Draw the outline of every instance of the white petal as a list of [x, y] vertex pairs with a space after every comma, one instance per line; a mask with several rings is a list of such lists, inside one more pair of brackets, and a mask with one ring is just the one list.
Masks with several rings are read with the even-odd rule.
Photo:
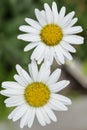
[[71, 44], [83, 44], [84, 40], [84, 38], [80, 36], [74, 35], [67, 35], [69, 36], [64, 36], [63, 40]]
[[53, 98], [52, 97], [50, 101], [49, 101], [52, 105], [58, 109], [58, 111], [67, 111], [69, 109], [64, 105], [62, 105], [64, 104], [59, 101]]
[[41, 107], [41, 111], [47, 124], [50, 124], [51, 122], [48, 116], [43, 107]]
[[19, 75], [15, 74], [14, 77], [14, 78], [18, 83], [20, 85], [24, 87], [28, 84], [26, 83], [25, 83]]
[[67, 105], [71, 105], [72, 103], [70, 99], [64, 96], [57, 94], [51, 94], [51, 97], [62, 102], [63, 104]]
[[[22, 82], [21, 81], [22, 86], [27, 86], [29, 82], [24, 79], [24, 77], [16, 74], [15, 73], [14, 78], [17, 82], [18, 79], [19, 80], [18, 84], [21, 80]], [[23, 84], [22, 85], [22, 83], [23, 83]], [[17, 79], [17, 80], [16, 80], [16, 79]]]
[[17, 38], [25, 41], [32, 42], [36, 42], [40, 41], [40, 36], [35, 34], [21, 34], [20, 36], [19, 34]]
[[75, 53], [76, 51], [77, 50], [68, 43], [64, 41], [63, 40], [60, 44], [62, 47], [71, 52]]
[[47, 104], [49, 108], [53, 109], [51, 110], [59, 111], [57, 107], [55, 106], [50, 102], [47, 103], [49, 104]]
[[24, 78], [25, 81], [26, 79], [26, 83], [29, 82], [27, 83], [32, 82], [32, 80], [28, 73], [19, 65], [17, 63], [16, 68], [16, 69], [19, 75]]
[[34, 48], [38, 46], [39, 44], [39, 42], [31, 42], [33, 43], [29, 43], [24, 49], [25, 53], [27, 51], [29, 51]]
[[54, 83], [57, 82], [57, 81], [59, 78], [61, 74], [61, 69], [56, 69], [50, 76], [47, 82], [48, 85], [49, 83], [49, 85]]
[[52, 121], [57, 122], [57, 119], [55, 115], [51, 109], [47, 106], [44, 106], [44, 109], [47, 114]]
[[36, 34], [39, 34], [40, 32], [40, 31], [30, 26], [26, 25], [23, 25], [19, 27], [19, 31], [20, 30], [24, 32]]
[[38, 67], [35, 61], [32, 61], [30, 65], [29, 63], [29, 71], [33, 80], [36, 81], [38, 73]]
[[44, 10], [41, 10], [41, 14], [42, 16], [45, 20], [47, 23], [46, 14]]
[[74, 27], [70, 27], [63, 29], [63, 33], [66, 35], [67, 34], [74, 34], [82, 32], [83, 30], [81, 26], [78, 26]]
[[64, 57], [59, 47], [59, 45], [54, 47], [55, 51], [56, 54], [58, 58], [60, 63], [64, 64], [65, 60], [64, 62]]
[[67, 9], [63, 6], [60, 11], [58, 17], [58, 24], [61, 25], [62, 25], [64, 16], [65, 16], [66, 10]]
[[71, 55], [67, 50], [63, 48], [59, 45], [59, 47], [62, 53], [68, 60], [72, 60], [72, 56]]
[[43, 63], [40, 68], [37, 79], [37, 81], [44, 81], [44, 82], [48, 80], [50, 73], [50, 67], [46, 67], [44, 63]]
[[14, 109], [8, 117], [8, 119], [13, 119], [13, 121], [15, 121], [21, 118], [27, 110], [28, 108], [28, 106], [27, 105], [23, 105], [21, 106], [20, 106]]
[[31, 56], [31, 60], [36, 59], [38, 62], [38, 58], [39, 60], [40, 58], [43, 54], [45, 50], [46, 46], [41, 43], [39, 43], [41, 44], [37, 46], [33, 52]]
[[57, 54], [56, 56], [56, 52], [54, 56], [54, 57], [57, 63], [57, 64], [61, 65], [60, 61], [59, 60]]
[[66, 26], [70, 27], [74, 25], [78, 20], [78, 18], [73, 18], [69, 24]]
[[56, 2], [54, 2], [52, 3], [52, 7], [53, 17], [54, 23], [57, 23], [58, 21], [58, 11]]
[[35, 9], [35, 13], [36, 17], [38, 20], [41, 26], [45, 26], [46, 25], [46, 21], [45, 20], [42, 16], [40, 11], [37, 9]]
[[17, 90], [12, 89], [8, 89], [6, 90], [2, 90], [0, 93], [5, 96], [9, 96], [7, 97], [11, 96], [22, 95], [24, 92], [24, 90], [20, 89], [21, 90], [17, 89], [19, 90], [15, 89]]
[[63, 6], [60, 11], [59, 14], [61, 17], [65, 17], [64, 16], [66, 12], [66, 8]]
[[23, 89], [23, 86], [22, 86], [16, 82], [8, 81], [2, 83], [2, 87], [8, 89], [8, 88], [15, 89]]
[[46, 14], [47, 20], [48, 23], [52, 23], [53, 21], [53, 15], [51, 10], [48, 4], [46, 3], [45, 2], [44, 6]]
[[26, 112], [21, 119], [20, 124], [20, 128], [23, 128], [26, 124], [27, 126], [28, 118], [30, 117], [31, 113], [31, 108], [29, 106]]
[[40, 24], [36, 21], [32, 19], [28, 18], [25, 18], [25, 21], [33, 27], [39, 30], [41, 29], [41, 28]]
[[34, 121], [35, 115], [35, 113], [36, 111], [34, 107], [31, 113], [31, 116], [28, 121], [28, 127], [31, 128]]
[[52, 85], [50, 85], [50, 87], [51, 91], [55, 93], [60, 91], [69, 85], [70, 81], [66, 80], [62, 80], [62, 81], [56, 83]]
[[11, 97], [6, 99], [4, 102], [6, 103], [6, 107], [11, 107], [18, 106], [26, 103], [25, 102], [25, 101], [23, 97], [22, 98], [19, 96], [14, 96], [16, 97]]
[[36, 111], [36, 116], [39, 123], [43, 126], [47, 125], [46, 124], [45, 120], [42, 113], [40, 108], [37, 108]]
[[71, 21], [73, 17], [75, 14], [75, 12], [73, 11], [71, 12], [64, 17], [62, 24], [62, 28], [63, 28], [68, 25]]
[[51, 66], [53, 62], [54, 52], [54, 51], [52, 47], [50, 47], [49, 52], [49, 60]]

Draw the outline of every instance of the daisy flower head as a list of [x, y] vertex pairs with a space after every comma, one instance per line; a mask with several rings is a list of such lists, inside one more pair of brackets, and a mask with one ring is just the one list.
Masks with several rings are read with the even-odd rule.
[[16, 120], [20, 119], [20, 127], [22, 128], [27, 125], [30, 128], [32, 125], [34, 121], [35, 116], [40, 124], [43, 126], [44, 126], [51, 123], [51, 120], [55, 122], [57, 121], [57, 119], [53, 111], [64, 111], [68, 110], [67, 106], [65, 105], [71, 105], [71, 100], [68, 98], [59, 94], [56, 94], [60, 91], [68, 85], [69, 85], [69, 81], [68, 80], [64, 80], [58, 81], [59, 77], [60, 77], [61, 71], [60, 69], [56, 69], [51, 75], [50, 72], [50, 66], [45, 66], [47, 65], [43, 63], [40, 68], [39, 70], [35, 61], [32, 61], [31, 64], [28, 65], [29, 71], [29, 73], [24, 70], [20, 65], [16, 65], [17, 74], [14, 75], [15, 82], [7, 81], [2, 83], [2, 88], [4, 88], [4, 90], [1, 90], [0, 93], [3, 95], [9, 97], [4, 101], [7, 107], [15, 107], [15, 108], [10, 114], [8, 117], [8, 118], [13, 120], [14, 121], [18, 121]]
[[83, 44], [84, 38], [75, 34], [82, 32], [83, 30], [81, 26], [73, 26], [77, 21], [78, 20], [77, 18], [73, 18], [75, 14], [74, 10], [66, 15], [65, 16], [66, 10], [67, 9], [63, 6], [58, 12], [57, 4], [54, 2], [52, 3], [52, 7], [51, 9], [47, 3], [44, 4], [44, 10], [41, 10], [35, 9], [35, 13], [37, 20], [37, 21], [34, 20], [30, 18], [25, 18], [25, 21], [30, 25], [23, 25], [19, 27], [20, 30], [26, 33], [27, 34], [22, 34], [18, 36], [18, 40], [19, 39], [29, 42], [29, 43], [24, 49], [24, 51], [28, 51], [34, 48], [35, 48], [31, 56], [31, 60], [36, 59], [37, 60], [39, 65], [44, 59], [44, 62], [48, 60], [50, 63], [51, 64], [53, 63], [53, 59], [55, 59], [58, 64], [64, 64], [65, 62], [65, 60], [72, 60], [72, 57], [70, 53], [71, 51], [72, 53], [76, 52], [76, 49], [71, 45], [74, 44]]

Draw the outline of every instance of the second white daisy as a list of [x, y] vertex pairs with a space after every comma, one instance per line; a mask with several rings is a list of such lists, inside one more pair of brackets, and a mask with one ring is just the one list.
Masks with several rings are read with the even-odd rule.
[[38, 61], [38, 63], [40, 63], [44, 60], [45, 61], [49, 60], [51, 65], [53, 62], [54, 57], [58, 64], [64, 64], [65, 60], [65, 59], [72, 60], [72, 57], [70, 53], [68, 52], [76, 52], [75, 48], [71, 46], [73, 45], [70, 44], [82, 44], [84, 39], [80, 36], [78, 36], [75, 34], [82, 32], [83, 30], [81, 26], [73, 26], [77, 21], [79, 19], [73, 17], [75, 13], [74, 11], [71, 12], [65, 16], [66, 10], [65, 6], [61, 8], [60, 12], [58, 12], [57, 6], [55, 2], [53, 2], [52, 5], [52, 9], [50, 8], [48, 4], [45, 3], [44, 6], [45, 10], [40, 11], [37, 9], [35, 9], [35, 14], [38, 21], [38, 22], [29, 18], [26, 18], [25, 21], [31, 26], [24, 25], [20, 26], [20, 30], [27, 33], [28, 34], [23, 34], [18, 36], [18, 39], [21, 39], [25, 41], [30, 42], [24, 49], [24, 51], [28, 51], [32, 49], [32, 48], [36, 48], [35, 49], [32, 54], [31, 58], [32, 60], [34, 59]]
[[27, 127], [31, 127], [34, 121], [35, 116], [36, 116], [39, 123], [43, 126], [44, 126], [51, 123], [51, 120], [55, 122], [57, 121], [57, 119], [53, 111], [53, 110], [58, 111], [65, 111], [69, 109], [64, 105], [69, 105], [71, 104], [71, 100], [68, 98], [59, 94], [55, 94], [60, 91], [64, 88], [69, 84], [69, 81], [65, 80], [59, 81], [60, 82], [56, 81], [59, 79], [61, 72], [61, 70], [60, 69], [56, 69], [51, 75], [50, 72], [50, 66], [46, 67], [43, 63], [38, 72], [38, 68], [36, 62], [33, 61], [30, 65], [29, 63], [29, 70], [30, 74], [29, 74], [23, 69], [18, 65], [16, 65], [16, 67], [18, 74], [15, 75], [14, 78], [17, 81], [15, 82], [8, 81], [2, 83], [2, 87], [6, 89], [0, 92], [3, 95], [8, 97], [5, 101], [7, 107], [16, 107], [11, 113], [8, 117], [8, 118], [13, 120], [14, 121], [20, 119], [20, 127], [22, 128], [27, 125], [29, 126]]

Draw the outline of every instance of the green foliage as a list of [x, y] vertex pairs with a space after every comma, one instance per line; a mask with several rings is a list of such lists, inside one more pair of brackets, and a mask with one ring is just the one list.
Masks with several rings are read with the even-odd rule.
[[[43, 8], [43, 4], [46, 2], [50, 4], [50, 6], [53, 0], [0, 0], [0, 83], [5, 80], [13, 80], [13, 76], [16, 72], [15, 69], [15, 65], [18, 64], [19, 64], [26, 68], [28, 63], [30, 62], [29, 59], [31, 52], [25, 53], [24, 54], [23, 49], [27, 43], [16, 39], [17, 35], [21, 33], [18, 29], [19, 26], [23, 24], [27, 24], [24, 22], [24, 18], [27, 17], [35, 18], [34, 12], [34, 8], [44, 9]], [[87, 14], [86, 16], [87, 8], [87, 1], [85, 0], [72, 0], [74, 1], [68, 0], [54, 0], [58, 3], [58, 7], [60, 10], [60, 7], [64, 5], [65, 6], [67, 7], [67, 12], [74, 10], [76, 11], [76, 14], [79, 18], [80, 25], [82, 25], [84, 29], [84, 32], [81, 34], [85, 36], [85, 44], [81, 46], [78, 50], [77, 56], [82, 59], [86, 59], [87, 47], [86, 43], [87, 41], [87, 22], [86, 24], [87, 18]], [[2, 118], [2, 115], [6, 115], [7, 112], [3, 103], [4, 98], [1, 95], [0, 97], [0, 101], [1, 99], [0, 106], [0, 118]]]

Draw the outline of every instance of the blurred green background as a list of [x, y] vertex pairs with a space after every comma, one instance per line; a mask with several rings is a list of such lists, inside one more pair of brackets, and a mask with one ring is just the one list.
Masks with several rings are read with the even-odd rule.
[[[35, 20], [34, 9], [36, 8], [43, 9], [43, 4], [46, 2], [50, 4], [51, 5], [53, 0], [0, 0], [0, 84], [2, 81], [9, 80], [13, 80], [13, 76], [16, 72], [15, 70], [15, 66], [17, 63], [21, 65], [26, 68], [28, 63], [29, 63], [29, 57], [31, 54], [31, 52], [24, 53], [23, 49], [27, 43], [19, 40], [17, 40], [17, 35], [21, 33], [18, 29], [19, 26], [23, 24], [26, 24], [24, 20], [26, 16], [27, 17], [34, 18]], [[81, 35], [85, 37], [85, 42], [84, 44], [80, 46], [76, 46], [77, 50], [77, 52], [78, 53], [74, 54], [78, 59], [82, 61], [83, 67], [86, 73], [87, 71], [87, 0], [54, 0], [57, 2], [59, 10], [63, 4], [67, 9], [67, 13], [74, 10], [75, 12], [76, 10], [76, 14], [75, 16], [79, 18], [77, 25], [81, 25], [82, 26], [84, 30], [81, 34]], [[5, 118], [9, 110], [6, 108], [5, 107], [3, 102], [4, 98], [3, 96], [0, 96], [0, 120]]]

